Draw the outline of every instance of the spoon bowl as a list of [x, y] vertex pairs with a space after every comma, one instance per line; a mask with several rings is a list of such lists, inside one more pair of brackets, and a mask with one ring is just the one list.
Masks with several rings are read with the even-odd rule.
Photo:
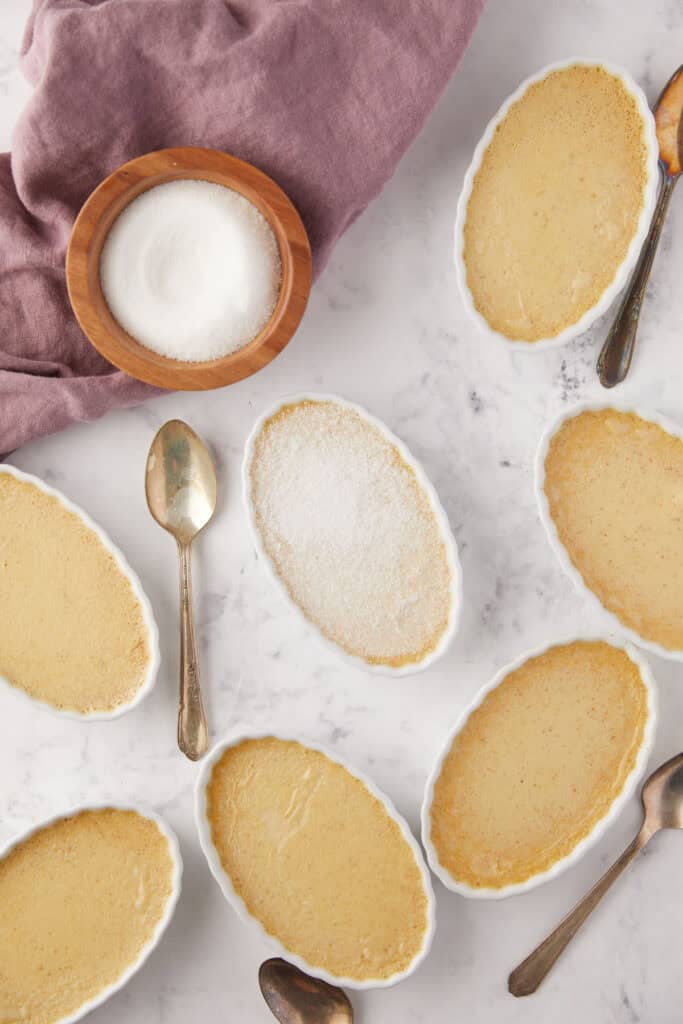
[[192, 611], [191, 565], [190, 558], [192, 541], [214, 515], [217, 491], [215, 469], [209, 452], [200, 437], [184, 421], [172, 420], [162, 426], [153, 440], [148, 454], [145, 482], [147, 502], [151, 513], [156, 522], [176, 539], [180, 558], [181, 654], [180, 696], [178, 722], [178, 745], [189, 759], [198, 760], [206, 751], [208, 744], [208, 728], [201, 694]]
[[666, 85], [656, 104], [655, 113], [656, 132], [659, 146], [659, 157], [662, 168], [669, 177], [676, 177], [681, 173], [683, 160], [683, 65], [677, 69]]
[[644, 827], [649, 827], [652, 835], [661, 829], [683, 829], [683, 754], [679, 754], [662, 765], [645, 782], [642, 792], [642, 799], [645, 812]]
[[259, 985], [264, 998], [274, 1017], [282, 1024], [353, 1024], [353, 1009], [347, 996], [340, 988], [310, 976], [281, 958], [273, 958], [264, 962], [259, 969]]
[[215, 510], [217, 493], [215, 469], [209, 452], [201, 439], [187, 424], [180, 420], [170, 420], [162, 426], [153, 440], [148, 456], [146, 474], [146, 495], [150, 512], [160, 526], [175, 537], [179, 543], [189, 544], [210, 520]]

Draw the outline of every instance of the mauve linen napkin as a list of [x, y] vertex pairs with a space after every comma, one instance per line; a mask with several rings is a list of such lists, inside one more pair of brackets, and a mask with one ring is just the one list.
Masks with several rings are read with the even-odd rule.
[[71, 313], [65, 286], [64, 261], [72, 221], [91, 190], [121, 163], [149, 151], [173, 145], [199, 145], [221, 149], [248, 160], [270, 174], [288, 193], [303, 216], [313, 247], [315, 273], [320, 271], [337, 238], [381, 189], [446, 84], [474, 28], [484, 0], [74, 0], [36, 0], [22, 47], [23, 70], [36, 89], [15, 130], [12, 154], [0, 154], [0, 452], [7, 452], [31, 438], [57, 431], [73, 421], [93, 419], [115, 406], [135, 404], [156, 391], [113, 369], [88, 343]]

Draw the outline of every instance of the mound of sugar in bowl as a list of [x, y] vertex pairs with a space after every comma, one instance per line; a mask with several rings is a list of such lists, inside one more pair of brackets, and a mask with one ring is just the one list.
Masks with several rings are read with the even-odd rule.
[[253, 340], [270, 320], [277, 302], [281, 283], [281, 264], [277, 241], [271, 226], [255, 205], [235, 190], [208, 181], [183, 179], [152, 187], [133, 200], [115, 220], [103, 245], [100, 261], [100, 277], [103, 294], [114, 319], [140, 344], [164, 356], [190, 362], [208, 361], [235, 352]]

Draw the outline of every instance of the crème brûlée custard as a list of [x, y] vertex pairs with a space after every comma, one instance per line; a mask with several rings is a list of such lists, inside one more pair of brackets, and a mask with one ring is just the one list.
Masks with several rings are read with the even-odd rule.
[[452, 543], [441, 527], [427, 493], [395, 444], [355, 409], [332, 400], [305, 400], [288, 403], [264, 422], [254, 442], [249, 471], [249, 497], [258, 534], [272, 566], [296, 605], [321, 633], [347, 653], [372, 664], [397, 668], [420, 663], [441, 644], [453, 613], [452, 576], [446, 544]]
[[559, 539], [584, 582], [608, 610], [643, 639], [669, 650], [683, 651], [683, 440], [663, 427], [632, 412], [605, 408], [583, 411], [563, 421], [550, 441], [544, 463], [544, 488], [548, 509]]
[[32, 482], [0, 469], [0, 676], [29, 696], [60, 709], [78, 713], [109, 712], [132, 701], [145, 682], [152, 658], [149, 633], [141, 604], [125, 572], [97, 534], [61, 500]]
[[134, 811], [110, 808], [85, 811], [47, 825], [21, 841], [0, 862], [0, 1021], [52, 1024], [74, 1014], [117, 982], [138, 960], [155, 935], [173, 891], [175, 869], [168, 841], [155, 822]]
[[415, 852], [384, 804], [350, 771], [322, 753], [294, 741], [269, 737], [245, 739], [226, 749], [212, 768], [206, 791], [206, 806], [212, 841], [223, 869], [252, 917], [290, 953], [303, 958], [313, 971], [322, 969], [337, 978], [358, 982], [381, 982], [408, 971], [424, 949], [429, 926], [430, 893]]
[[638, 103], [622, 80], [603, 66], [578, 63], [552, 71], [529, 86], [499, 122], [475, 176], [466, 212], [463, 253], [467, 282], [475, 307], [494, 330], [511, 340], [531, 342], [555, 337], [594, 307], [613, 280], [638, 229], [650, 172], [645, 122]]
[[453, 740], [436, 777], [429, 814], [429, 836], [440, 865], [456, 883], [475, 889], [501, 889], [529, 881], [569, 855], [608, 812], [635, 766], [644, 737], [649, 714], [648, 692], [638, 667], [625, 651], [601, 641], [579, 641], [550, 648], [510, 672], [475, 708]]

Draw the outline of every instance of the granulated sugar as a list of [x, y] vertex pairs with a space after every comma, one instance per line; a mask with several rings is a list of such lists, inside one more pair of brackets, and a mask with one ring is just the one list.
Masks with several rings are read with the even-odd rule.
[[201, 180], [179, 180], [153, 187], [131, 202], [114, 222], [101, 252], [100, 276], [103, 293], [113, 317], [138, 342], [161, 355], [185, 361], [205, 361], [232, 353], [250, 342], [264, 327], [275, 309], [281, 282], [280, 256], [275, 235], [261, 212], [246, 197], [221, 185]]
[[255, 442], [250, 471], [252, 502], [257, 526], [266, 551], [294, 601], [325, 636], [348, 652], [369, 662], [397, 666], [419, 662], [436, 647], [447, 628], [451, 609], [451, 574], [444, 536], [428, 497], [396, 447], [375, 427], [353, 410], [331, 401], [305, 401], [285, 406], [265, 423]]

